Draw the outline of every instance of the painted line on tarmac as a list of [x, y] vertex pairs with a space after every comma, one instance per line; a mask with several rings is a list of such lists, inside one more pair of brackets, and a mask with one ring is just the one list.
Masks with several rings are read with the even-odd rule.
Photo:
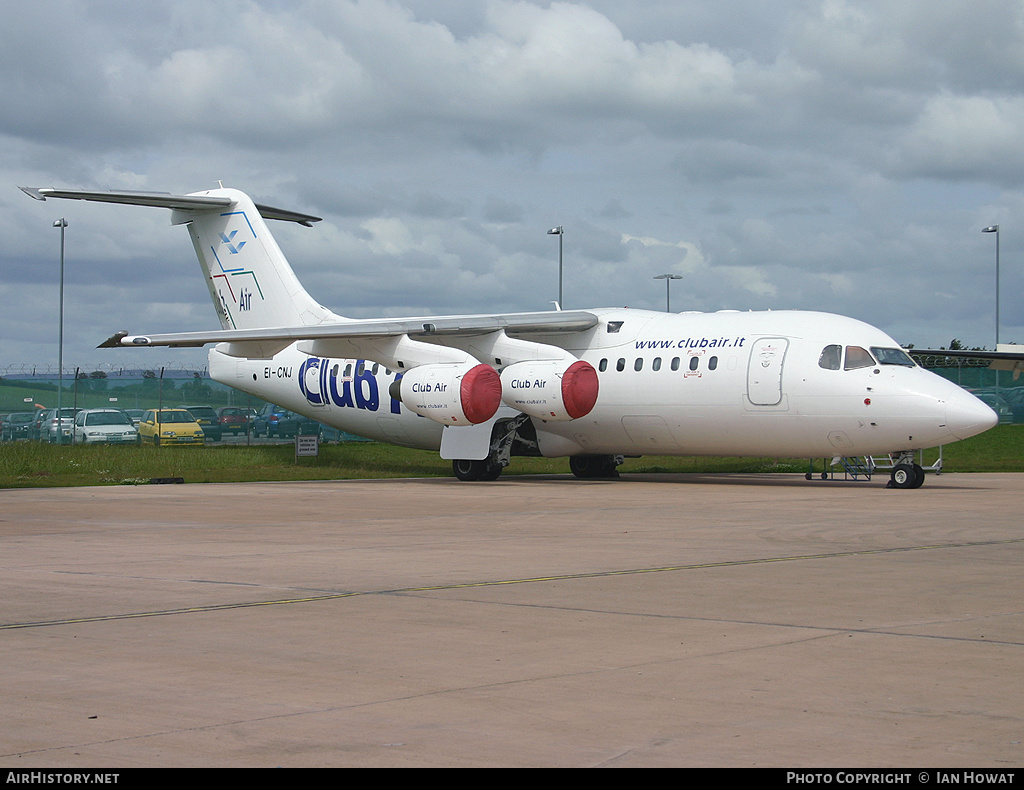
[[1024, 538], [1013, 539], [963, 542], [799, 555], [653, 567], [554, 575], [513, 579], [454, 583], [382, 590], [358, 591], [259, 601], [232, 603], [149, 611], [15, 623], [0, 624], [0, 630], [7, 630], [81, 624], [166, 616], [205, 613], [268, 606], [276, 606], [327, 601], [363, 596], [400, 594], [489, 587], [582, 579], [746, 566], [772, 563], [844, 558], [921, 551], [978, 547], [1024, 543]]

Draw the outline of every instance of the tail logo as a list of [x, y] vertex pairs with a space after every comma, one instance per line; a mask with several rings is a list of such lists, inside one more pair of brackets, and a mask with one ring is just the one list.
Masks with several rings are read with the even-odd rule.
[[232, 243], [234, 238], [237, 234], [239, 230], [234, 230], [228, 235], [221, 233], [219, 234], [221, 239], [225, 246], [227, 246], [230, 254], [238, 254], [245, 245], [247, 241], [242, 241], [235, 245]]
[[[257, 238], [255, 230], [244, 211], [224, 213], [220, 216], [227, 218], [227, 223], [238, 224], [236, 218], [241, 218], [245, 224], [230, 230], [226, 227], [217, 233], [221, 245], [228, 250], [229, 255], [239, 255], [249, 240], [253, 240]], [[244, 264], [235, 268], [226, 267], [221, 259], [216, 246], [210, 244], [210, 249], [222, 273], [240, 272], [244, 270]], [[236, 237], [241, 232], [250, 239], [236, 241]]]

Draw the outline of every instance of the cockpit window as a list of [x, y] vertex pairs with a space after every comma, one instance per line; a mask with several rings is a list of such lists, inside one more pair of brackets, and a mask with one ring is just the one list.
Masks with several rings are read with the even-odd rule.
[[839, 345], [829, 345], [824, 348], [820, 355], [818, 364], [822, 368], [828, 370], [840, 370], [841, 362], [842, 347]]
[[847, 346], [846, 351], [845, 370], [851, 370], [869, 367], [875, 364], [873, 357], [862, 347], [852, 346]]
[[903, 366], [914, 367], [915, 363], [911, 357], [902, 349], [898, 348], [886, 348], [872, 347], [871, 351], [875, 356], [880, 364], [885, 365], [899, 365]]

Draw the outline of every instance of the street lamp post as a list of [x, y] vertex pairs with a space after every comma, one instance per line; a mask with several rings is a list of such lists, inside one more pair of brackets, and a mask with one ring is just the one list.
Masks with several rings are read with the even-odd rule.
[[58, 349], [58, 381], [57, 404], [57, 444], [63, 444], [62, 418], [63, 358], [64, 293], [65, 230], [68, 225], [66, 218], [62, 217], [53, 223], [53, 227], [60, 227], [60, 260], [59, 293], [59, 326]]
[[682, 279], [681, 275], [665, 273], [666, 274], [661, 274], [654, 277], [655, 280], [659, 280], [664, 279], [666, 284], [666, 312], [671, 312], [670, 301], [670, 284], [672, 280], [677, 280]]
[[564, 229], [561, 225], [547, 231], [548, 235], [557, 235], [559, 240], [559, 254], [558, 277], [558, 307], [560, 311], [563, 307], [563, 241]]
[[998, 224], [987, 227], [982, 230], [983, 233], [994, 233], [996, 241], [995, 261], [996, 265], [995, 302], [995, 331], [996, 343], [997, 349], [999, 342], [1000, 318], [1000, 240], [999, 235], [1000, 227]]

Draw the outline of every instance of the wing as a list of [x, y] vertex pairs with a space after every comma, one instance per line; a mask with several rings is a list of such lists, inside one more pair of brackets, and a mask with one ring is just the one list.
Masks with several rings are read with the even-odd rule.
[[132, 346], [198, 347], [216, 342], [218, 351], [229, 356], [252, 359], [270, 359], [294, 343], [305, 354], [322, 357], [371, 359], [392, 368], [405, 369], [418, 365], [445, 362], [462, 362], [472, 358], [499, 366], [541, 359], [571, 359], [563, 347], [525, 339], [523, 335], [560, 335], [586, 332], [599, 324], [599, 315], [586, 311], [554, 311], [549, 312], [461, 316], [430, 316], [418, 318], [357, 320], [311, 326], [241, 330], [226, 330], [158, 335], [135, 335], [119, 332], [101, 344], [101, 348]]
[[458, 316], [430, 316], [418, 318], [354, 320], [336, 324], [248, 330], [218, 330], [207, 332], [141, 335], [118, 332], [97, 347], [104, 348], [127, 346], [199, 347], [212, 343], [236, 342], [279, 343], [289, 344], [302, 340], [323, 340], [338, 339], [355, 340], [394, 337], [405, 335], [418, 339], [459, 336], [468, 337], [504, 331], [510, 334], [582, 332], [598, 325], [598, 316], [588, 311], [558, 311], [551, 312]]

